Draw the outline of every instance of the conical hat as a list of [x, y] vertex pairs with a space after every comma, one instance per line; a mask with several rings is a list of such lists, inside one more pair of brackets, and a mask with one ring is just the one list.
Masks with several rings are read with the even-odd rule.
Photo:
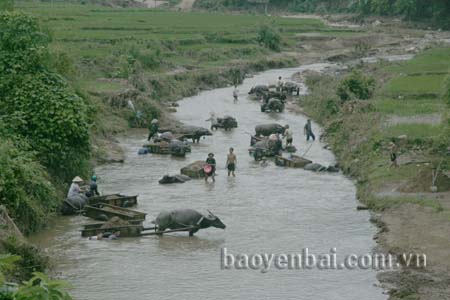
[[79, 182], [83, 182], [83, 179], [81, 177], [77, 176], [71, 181], [75, 183]]

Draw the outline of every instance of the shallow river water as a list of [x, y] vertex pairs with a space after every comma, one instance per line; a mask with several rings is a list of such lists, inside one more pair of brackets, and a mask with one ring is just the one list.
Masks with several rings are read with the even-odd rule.
[[[340, 174], [315, 173], [297, 169], [280, 168], [270, 162], [268, 166], [257, 165], [248, 154], [250, 136], [256, 124], [271, 122], [290, 125], [294, 132], [294, 142], [301, 156], [310, 146], [303, 135], [304, 116], [286, 112], [282, 114], [261, 113], [257, 102], [246, 98], [250, 86], [263, 83], [274, 83], [278, 76], [288, 77], [300, 70], [311, 69], [320, 70], [327, 65], [318, 64], [297, 68], [266, 71], [246, 80], [238, 88], [240, 92], [239, 103], [233, 104], [231, 87], [207, 91], [181, 101], [176, 116], [183, 123], [209, 127], [209, 123], [204, 121], [212, 110], [218, 115], [230, 114], [238, 119], [239, 127], [231, 132], [215, 131], [213, 137], [207, 137], [192, 147], [192, 152], [182, 159], [156, 155], [138, 156], [137, 151], [146, 140], [145, 133], [136, 133], [120, 139], [128, 154], [124, 164], [114, 164], [97, 167], [101, 193], [139, 194], [137, 210], [148, 212], [146, 226], [160, 211], [181, 208], [193, 208], [203, 212], [208, 209], [220, 217], [227, 226], [226, 230], [211, 228], [199, 231], [194, 237], [187, 237], [187, 233], [177, 233], [160, 237], [124, 238], [117, 241], [89, 241], [80, 237], [80, 226], [91, 221], [81, 216], [60, 218], [54, 229], [34, 237], [34, 241], [49, 251], [55, 259], [57, 273], [73, 284], [72, 294], [79, 300], [207, 299], [264, 299], [371, 300], [386, 299], [381, 288], [377, 287], [376, 270], [280, 270], [273, 267], [266, 273], [255, 270], [222, 270], [220, 256], [222, 247], [231, 253], [271, 253], [278, 254], [302, 253], [302, 248], [308, 248], [311, 253], [329, 253], [331, 247], [337, 248], [338, 261], [345, 255], [371, 253], [375, 244], [372, 238], [377, 230], [369, 221], [369, 213], [356, 211], [355, 187], [352, 181]], [[216, 182], [205, 184], [203, 180], [193, 180], [183, 184], [159, 185], [157, 180], [164, 175], [178, 173], [180, 168], [195, 160], [204, 160], [209, 152], [215, 153], [218, 166]], [[328, 165], [335, 161], [333, 154], [316, 141], [306, 156], [313, 161]], [[235, 147], [238, 160], [236, 178], [227, 178], [225, 167], [226, 155], [229, 147]], [[320, 136], [320, 128], [313, 124], [316, 136]]]

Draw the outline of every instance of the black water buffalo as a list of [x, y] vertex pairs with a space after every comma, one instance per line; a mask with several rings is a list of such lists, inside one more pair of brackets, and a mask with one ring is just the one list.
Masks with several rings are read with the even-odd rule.
[[230, 116], [225, 116], [222, 118], [218, 118], [216, 124], [212, 125], [212, 128], [217, 130], [218, 128], [222, 128], [226, 130], [229, 130], [233, 128], [237, 128], [238, 126], [236, 119]]
[[285, 82], [282, 88], [282, 92], [288, 95], [292, 95], [292, 94], [296, 93], [297, 97], [299, 95], [300, 89], [299, 85], [293, 82]]
[[159, 181], [160, 184], [166, 184], [179, 183], [183, 183], [187, 181], [191, 180], [191, 178], [185, 175], [176, 175], [172, 176], [168, 175], [164, 175]]
[[255, 143], [249, 150], [250, 154], [253, 154], [255, 161], [259, 161], [265, 157], [276, 156], [274, 155], [279, 155], [282, 150], [282, 144], [281, 139], [272, 140], [268, 139], [264, 139]]
[[257, 125], [255, 128], [256, 137], [257, 136], [268, 136], [272, 134], [283, 134], [286, 128], [276, 123], [272, 123], [270, 124], [265, 124]]
[[261, 112], [267, 112], [265, 111], [276, 112], [280, 112], [280, 113], [284, 111], [285, 105], [283, 101], [279, 99], [273, 98], [272, 98], [267, 101], [264, 101], [261, 105]]
[[169, 146], [170, 152], [173, 156], [177, 156], [184, 157], [187, 152], [191, 152], [191, 148], [187, 141], [181, 141], [177, 140], [173, 139], [175, 140], [171, 140]]
[[192, 139], [194, 144], [197, 141], [198, 144], [200, 139], [203, 136], [210, 136], [212, 135], [211, 131], [206, 128], [202, 127], [189, 125], [186, 125], [181, 128], [179, 132], [182, 136], [183, 139]]
[[269, 91], [269, 87], [265, 85], [258, 85], [251, 88], [248, 94], [252, 95], [253, 94], [257, 94], [255, 95], [260, 96], [264, 93], [268, 93]]
[[224, 229], [226, 228], [226, 225], [216, 216], [210, 212], [207, 216], [204, 215], [195, 210], [191, 209], [179, 209], [177, 210], [169, 211], [165, 211], [161, 212], [153, 222], [155, 224], [158, 231], [163, 231], [167, 229], [180, 229], [188, 227], [193, 227], [189, 232], [189, 236], [193, 236], [198, 230], [206, 228], [213, 227]]
[[64, 215], [72, 215], [77, 213], [83, 209], [84, 207], [88, 202], [88, 197], [83, 194], [80, 194], [77, 196], [65, 199], [61, 208], [61, 213]]

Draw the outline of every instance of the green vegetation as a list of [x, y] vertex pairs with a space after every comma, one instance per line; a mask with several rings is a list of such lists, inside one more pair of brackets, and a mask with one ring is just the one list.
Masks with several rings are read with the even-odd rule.
[[273, 17], [196, 13], [184, 13], [143, 9], [112, 9], [86, 5], [37, 3], [33, 2], [18, 2], [17, 9], [32, 13], [42, 18], [53, 31], [54, 40], [51, 49], [57, 49], [70, 54], [76, 64], [84, 74], [90, 75], [88, 79], [101, 77], [112, 78], [126, 78], [134, 71], [139, 73], [141, 69], [149, 73], [159, 73], [182, 67], [191, 71], [226, 65], [233, 59], [243, 61], [255, 61], [270, 55], [270, 51], [260, 47], [257, 39], [261, 26], [269, 21], [280, 33], [287, 47], [295, 46], [295, 42], [293, 38], [296, 33], [316, 31], [333, 31], [318, 20], [302, 20]]
[[258, 32], [257, 39], [257, 40], [260, 44], [272, 50], [276, 51], [280, 51], [281, 47], [281, 36], [279, 32], [275, 29], [268, 25], [262, 25]]
[[351, 99], [367, 100], [372, 97], [375, 87], [375, 82], [373, 78], [365, 76], [360, 72], [354, 70], [351, 74], [344, 79], [339, 85], [337, 89], [337, 93], [342, 101], [347, 101]]
[[[408, 203], [413, 203], [434, 208], [439, 212], [444, 209], [441, 203], [432, 197], [420, 197], [412, 196], [407, 193], [428, 193], [432, 184], [431, 174], [439, 165], [439, 173], [450, 169], [450, 160], [447, 154], [447, 148], [450, 141], [447, 134], [449, 129], [448, 122], [440, 122], [447, 117], [448, 83], [445, 79], [450, 69], [450, 48], [434, 48], [425, 51], [409, 61], [374, 65], [359, 66], [360, 70], [353, 71], [341, 79], [329, 76], [313, 75], [308, 77], [307, 84], [312, 92], [301, 102], [307, 111], [325, 125], [328, 141], [338, 156], [343, 169], [358, 180], [358, 195], [362, 201], [372, 209], [380, 210]], [[338, 95], [344, 83], [350, 78], [362, 78], [361, 73], [371, 74], [380, 87], [375, 90], [373, 96], [368, 100], [361, 101], [362, 97], [352, 97], [353, 101], [343, 103]], [[390, 165], [388, 145], [393, 139], [397, 145], [400, 164], [397, 168]], [[440, 173], [435, 183], [439, 191], [450, 191], [450, 180]], [[415, 159], [426, 163], [411, 163]]]
[[391, 98], [387, 98], [385, 99], [379, 99], [374, 102], [375, 109], [380, 113], [388, 115], [391, 114], [395, 114], [401, 116], [411, 116], [427, 114], [440, 113], [445, 107], [443, 102], [439, 99], [415, 99], [413, 102], [412, 99], [406, 98], [397, 99]]
[[391, 80], [386, 87], [386, 92], [394, 96], [404, 95], [408, 97], [417, 95], [418, 96], [431, 96], [429, 95], [436, 96], [440, 95], [443, 83], [445, 79], [445, 75], [417, 75], [411, 76], [405, 75], [407, 76], [399, 76]]
[[0, 2], [0, 11], [5, 10], [13, 10], [14, 6], [14, 0], [3, 0], [1, 1]]
[[47, 223], [61, 201], [58, 196], [56, 187], [72, 178], [76, 174], [87, 173], [89, 169], [88, 162], [90, 152], [88, 115], [86, 102], [73, 91], [64, 78], [53, 70], [52, 66], [57, 64], [53, 55], [49, 54], [47, 46], [51, 37], [35, 18], [19, 13], [4, 12], [0, 14], [0, 85], [1, 102], [0, 111], [0, 163], [2, 172], [0, 174], [0, 198], [24, 234], [38, 230]]
[[48, 223], [59, 202], [55, 188], [50, 182], [50, 179], [42, 165], [40, 165], [32, 153], [25, 145], [15, 146], [13, 140], [3, 139], [0, 140], [0, 167], [2, 171], [0, 174], [0, 200], [7, 208], [21, 230], [26, 234], [37, 230]]

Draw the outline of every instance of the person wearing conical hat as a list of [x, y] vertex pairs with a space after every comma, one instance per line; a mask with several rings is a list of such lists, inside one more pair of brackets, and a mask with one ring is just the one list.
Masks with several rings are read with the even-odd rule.
[[80, 192], [81, 194], [82, 192], [80, 185], [83, 181], [83, 180], [81, 177], [77, 176], [73, 179], [68, 193], [67, 198], [73, 198], [79, 196]]

